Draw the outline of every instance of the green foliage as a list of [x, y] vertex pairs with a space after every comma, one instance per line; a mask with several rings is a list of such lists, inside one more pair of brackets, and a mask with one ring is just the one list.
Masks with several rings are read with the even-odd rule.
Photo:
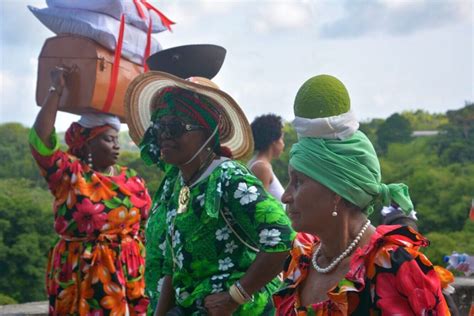
[[119, 133], [119, 141], [122, 152], [123, 151], [138, 152], [139, 149], [131, 139], [129, 135], [128, 131], [123, 131]]
[[377, 144], [377, 131], [379, 127], [384, 121], [383, 119], [372, 119], [371, 121], [365, 122], [361, 122], [360, 125], [359, 129], [366, 134], [369, 139], [370, 139], [376, 150], [378, 152], [380, 151]]
[[443, 261], [443, 257], [450, 254], [454, 251], [461, 253], [467, 253], [473, 256], [474, 252], [474, 243], [472, 242], [474, 239], [474, 223], [467, 223], [462, 231], [450, 232], [448, 233], [432, 232], [425, 235], [430, 241], [430, 246], [425, 249], [424, 252], [433, 263], [437, 265], [443, 266], [447, 265]]
[[272, 161], [272, 167], [276, 175], [280, 181], [283, 186], [286, 187], [286, 185], [289, 181], [288, 173], [288, 169], [289, 153], [292, 145], [297, 142], [297, 136], [295, 131], [290, 123], [286, 122], [283, 127], [285, 147], [284, 152], [281, 154], [280, 159]]
[[52, 198], [49, 192], [39, 187], [35, 187], [31, 181], [24, 179], [0, 179], [0, 284], [0, 293], [6, 293], [14, 299], [20, 302], [36, 301], [45, 299], [44, 284], [44, 276], [48, 251], [54, 240], [55, 236], [53, 232]]
[[[394, 143], [389, 145], [386, 155], [380, 155], [383, 179], [384, 183], [405, 182], [410, 187], [410, 194], [420, 218], [419, 227], [422, 233], [434, 231], [457, 231], [463, 227], [474, 191], [474, 164], [470, 163], [464, 164], [457, 163], [446, 165], [442, 163], [442, 158], [438, 157], [436, 149], [433, 145], [434, 138], [414, 138], [409, 144]], [[435, 139], [444, 136], [439, 134]]]
[[400, 142], [401, 143], [410, 141], [412, 129], [408, 120], [399, 114], [395, 113], [389, 117], [383, 123], [379, 125], [376, 132], [377, 138], [377, 144], [384, 153], [386, 151], [390, 143]]
[[474, 103], [470, 103], [463, 108], [453, 111], [448, 111], [447, 116], [450, 123], [442, 126], [442, 133], [434, 140], [433, 145], [437, 148], [438, 154], [444, 164], [457, 163], [474, 162]]
[[17, 301], [10, 297], [10, 296], [3, 294], [0, 293], [0, 306], [2, 305], [17, 304]]
[[46, 185], [40, 174], [35, 162], [31, 156], [28, 141], [28, 131], [30, 130], [17, 123], [9, 123], [0, 125], [0, 178], [23, 178], [31, 180], [31, 181], [46, 188]]
[[413, 130], [419, 131], [426, 130], [438, 130], [444, 125], [448, 123], [448, 117], [444, 114], [430, 114], [429, 112], [421, 110], [414, 111], [405, 111], [400, 114], [409, 121], [411, 126]]

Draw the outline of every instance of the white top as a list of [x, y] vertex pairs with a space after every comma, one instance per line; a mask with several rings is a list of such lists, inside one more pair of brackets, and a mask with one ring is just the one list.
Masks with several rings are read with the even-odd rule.
[[[281, 198], [284, 192], [284, 189], [279, 180], [276, 176], [272, 168], [270, 163], [270, 169], [272, 173], [272, 180], [269, 185], [268, 190], [268, 192], [278, 200], [281, 201]], [[249, 169], [252, 169], [253, 166], [258, 163], [265, 163], [265, 161], [261, 160], [255, 160], [251, 159], [248, 164]]]

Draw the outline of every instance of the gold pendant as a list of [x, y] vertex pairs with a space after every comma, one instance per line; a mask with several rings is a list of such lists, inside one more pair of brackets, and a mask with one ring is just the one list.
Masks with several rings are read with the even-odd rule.
[[188, 204], [190, 199], [190, 191], [188, 186], [184, 185], [181, 189], [179, 195], [179, 203], [177, 213], [180, 214], [181, 214], [187, 211]]

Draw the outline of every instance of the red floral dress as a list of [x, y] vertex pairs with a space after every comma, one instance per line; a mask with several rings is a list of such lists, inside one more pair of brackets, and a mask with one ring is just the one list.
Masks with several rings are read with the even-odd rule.
[[52, 134], [53, 149], [46, 148], [32, 128], [30, 135], [30, 142], [33, 155], [55, 199], [53, 206], [55, 223], [54, 228], [60, 237], [49, 255], [46, 279], [46, 285], [49, 298], [49, 315], [146, 315], [148, 300], [144, 293], [144, 266], [145, 254], [142, 242], [142, 226], [147, 218], [151, 201], [142, 179], [136, 175], [134, 171], [123, 167], [116, 167], [116, 176], [108, 176], [94, 171], [78, 159], [58, 149], [56, 136]]
[[285, 287], [274, 295], [273, 299], [277, 310], [276, 315], [315, 315], [319, 316], [332, 315], [450, 315], [447, 305], [442, 294], [441, 284], [437, 274], [430, 261], [419, 251], [420, 247], [428, 246], [429, 242], [417, 232], [407, 227], [395, 225], [393, 226], [379, 226], [367, 245], [356, 250], [350, 262], [350, 270], [340, 282], [327, 292], [328, 300], [309, 306], [301, 306], [299, 302], [298, 286], [307, 276], [311, 263], [311, 257], [314, 248], [318, 243], [318, 239], [311, 235], [299, 233], [295, 240], [291, 255], [285, 265], [284, 277]]

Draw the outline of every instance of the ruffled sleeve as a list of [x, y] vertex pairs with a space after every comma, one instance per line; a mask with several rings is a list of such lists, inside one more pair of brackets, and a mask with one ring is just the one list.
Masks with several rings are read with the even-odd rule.
[[[384, 314], [391, 315], [399, 314], [404, 315], [450, 315], [442, 290], [441, 282], [432, 264], [424, 254], [419, 251], [419, 247], [428, 245], [427, 240], [411, 228], [399, 226], [379, 226], [377, 231], [382, 232], [386, 230], [384, 235], [374, 242], [374, 246], [383, 245], [374, 252], [374, 256], [368, 256], [373, 263], [375, 272], [373, 283], [375, 287], [376, 305]], [[372, 270], [369, 265], [368, 274], [370, 278]]]
[[50, 156], [54, 154], [55, 152], [59, 150], [59, 144], [58, 140], [57, 135], [54, 130], [50, 136], [50, 139], [52, 146], [53, 144], [52, 148], [47, 147], [40, 138], [37, 134], [35, 128], [31, 128], [29, 134], [29, 142], [32, 147], [39, 155], [44, 156]]

